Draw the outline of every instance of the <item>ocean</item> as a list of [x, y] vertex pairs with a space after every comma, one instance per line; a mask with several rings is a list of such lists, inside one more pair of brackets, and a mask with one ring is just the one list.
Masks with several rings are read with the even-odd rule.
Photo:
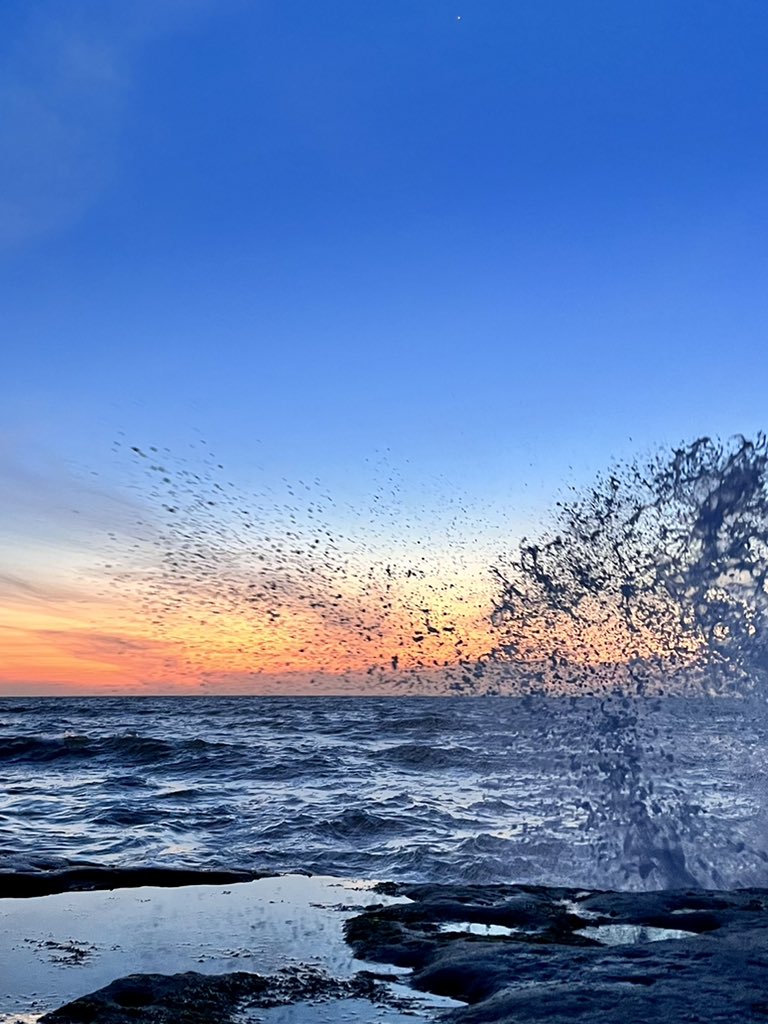
[[269, 872], [306, 872], [350, 878], [473, 883], [509, 882], [643, 889], [689, 884], [721, 888], [768, 884], [765, 807], [768, 772], [765, 719], [753, 702], [713, 698], [611, 699], [533, 697], [350, 698], [316, 697], [19, 698], [0, 700], [0, 868], [32, 863], [42, 869], [60, 867], [62, 859], [102, 864], [241, 868]]

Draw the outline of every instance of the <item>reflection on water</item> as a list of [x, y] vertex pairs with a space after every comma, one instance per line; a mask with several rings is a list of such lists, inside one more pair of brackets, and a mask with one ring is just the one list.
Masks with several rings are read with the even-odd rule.
[[322, 969], [337, 978], [347, 978], [368, 965], [354, 959], [342, 933], [342, 924], [358, 907], [399, 901], [373, 892], [368, 886], [319, 877], [287, 876], [228, 886], [198, 886], [173, 889], [149, 887], [101, 892], [73, 892], [33, 899], [0, 899], [0, 1013], [17, 1017], [19, 1013], [44, 1012], [130, 973], [174, 973], [192, 970], [211, 975], [236, 970], [270, 974], [286, 966], [305, 964]]
[[463, 933], [485, 937], [502, 936], [509, 936], [513, 934], [521, 932], [521, 928], [513, 928], [505, 926], [493, 924], [487, 924], [475, 922], [452, 922], [440, 924], [439, 931], [449, 933]]
[[577, 934], [593, 939], [605, 945], [619, 945], [681, 939], [696, 937], [697, 933], [684, 930], [627, 924], [612, 924], [608, 925], [589, 926], [578, 930]]

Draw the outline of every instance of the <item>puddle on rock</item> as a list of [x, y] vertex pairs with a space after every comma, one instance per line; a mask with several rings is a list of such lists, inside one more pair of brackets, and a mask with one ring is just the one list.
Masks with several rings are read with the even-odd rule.
[[611, 924], [607, 925], [591, 926], [580, 929], [574, 933], [597, 941], [605, 945], [614, 945], [635, 944], [667, 940], [683, 939], [697, 936], [697, 933], [690, 931], [633, 924]]
[[400, 985], [390, 984], [388, 988], [393, 996], [397, 997], [401, 1005], [395, 1006], [373, 1004], [365, 999], [355, 998], [300, 1002], [268, 1008], [251, 1008], [238, 1011], [234, 1017], [235, 1024], [353, 1024], [412, 1024], [419, 1020], [434, 1021], [436, 1012], [465, 1007], [465, 1003], [446, 997], [425, 993], [419, 993]]
[[332, 878], [283, 875], [230, 886], [204, 885], [173, 888], [154, 887], [61, 893], [42, 897], [0, 899], [0, 1024], [28, 1020], [128, 974], [196, 971], [208, 974], [247, 971], [270, 975], [284, 967], [307, 965], [344, 979], [372, 966], [356, 960], [343, 935], [343, 921], [367, 905], [407, 902], [403, 897], [391, 897], [372, 891], [372, 885]]
[[439, 931], [443, 933], [462, 933], [483, 936], [483, 937], [508, 936], [521, 933], [523, 929], [491, 924], [483, 924], [476, 922], [450, 922], [439, 925]]
[[564, 899], [557, 902], [565, 909], [567, 913], [574, 915], [586, 920], [599, 918], [602, 914], [584, 908], [579, 901], [570, 899]]

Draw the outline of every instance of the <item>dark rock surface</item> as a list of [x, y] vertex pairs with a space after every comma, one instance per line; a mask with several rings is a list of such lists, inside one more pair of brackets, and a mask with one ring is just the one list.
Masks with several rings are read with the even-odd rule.
[[377, 1003], [389, 1002], [384, 989], [370, 974], [360, 973], [350, 980], [335, 979], [314, 967], [286, 968], [270, 977], [241, 971], [214, 976], [191, 972], [172, 975], [138, 974], [122, 978], [95, 992], [74, 1001], [42, 1017], [39, 1024], [194, 1024], [228, 1024], [236, 1011], [253, 1007], [269, 1007], [304, 1001], [350, 998], [364, 998]]
[[[736, 892], [681, 891], [649, 893], [617, 893], [521, 886], [400, 885], [387, 890], [413, 899], [413, 903], [374, 908], [346, 922], [346, 935], [357, 957], [414, 968], [412, 983], [423, 990], [465, 1001], [470, 1005], [449, 1015], [456, 1024], [543, 1021], [554, 1024], [588, 1021], [592, 1024], [645, 1024], [649, 1021], [768, 1021], [768, 890], [744, 890]], [[682, 930], [682, 936], [648, 942]]]
[[[409, 979], [417, 989], [466, 1002], [466, 1007], [446, 1012], [445, 1019], [460, 1024], [547, 1022], [551, 1024], [638, 1024], [695, 1021], [768, 1021], [768, 889], [727, 892], [688, 890], [647, 893], [623, 893], [526, 886], [385, 885], [381, 892], [408, 897], [413, 902], [372, 906], [345, 922], [346, 936], [357, 958], [414, 969]], [[313, 966], [282, 969], [268, 976], [240, 971], [216, 976], [197, 973], [130, 975], [44, 1016], [40, 1024], [227, 1024], [242, 1009], [274, 1006], [303, 1001], [362, 998], [380, 1005], [399, 1005], [386, 988], [387, 973], [360, 972], [352, 979], [337, 979]]]
[[188, 885], [213, 885], [252, 881], [267, 876], [263, 873], [241, 870], [199, 870], [156, 866], [116, 867], [58, 861], [50, 863], [32, 861], [10, 865], [6, 862], [0, 870], [0, 898], [35, 897], [70, 891], [103, 890], [144, 886], [174, 887]]

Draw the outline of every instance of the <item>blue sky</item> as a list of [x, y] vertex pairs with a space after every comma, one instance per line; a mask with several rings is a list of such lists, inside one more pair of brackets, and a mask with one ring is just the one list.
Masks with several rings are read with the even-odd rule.
[[764, 425], [766, 285], [766, 141], [768, 13], [762, 3], [670, 3], [352, 2], [29, 2], [6, 2], [2, 17], [7, 216], [2, 258], [5, 349], [1, 403], [5, 430], [24, 429], [93, 460], [119, 428], [156, 443], [181, 443], [196, 429], [245, 472], [255, 443], [274, 470], [346, 475], [383, 447], [423, 472], [453, 473], [481, 491], [529, 468], [553, 486], [569, 464], [588, 471], [631, 447], [671, 442], [703, 432], [752, 431]]
[[[518, 523], [531, 521], [564, 483], [584, 481], [613, 458], [701, 435], [751, 433], [766, 426], [768, 83], [768, 9], [763, 2], [585, 2], [288, 0], [5, 0], [0, 13], [0, 280], [4, 342], [0, 395], [0, 458], [6, 475], [64, 465], [118, 490], [126, 484], [112, 441], [171, 447], [177, 453], [204, 437], [241, 485], [313, 476], [360, 502], [377, 486], [383, 458], [415, 505], [440, 507], [446, 485]], [[39, 492], [39, 506], [51, 509], [51, 479]]]

